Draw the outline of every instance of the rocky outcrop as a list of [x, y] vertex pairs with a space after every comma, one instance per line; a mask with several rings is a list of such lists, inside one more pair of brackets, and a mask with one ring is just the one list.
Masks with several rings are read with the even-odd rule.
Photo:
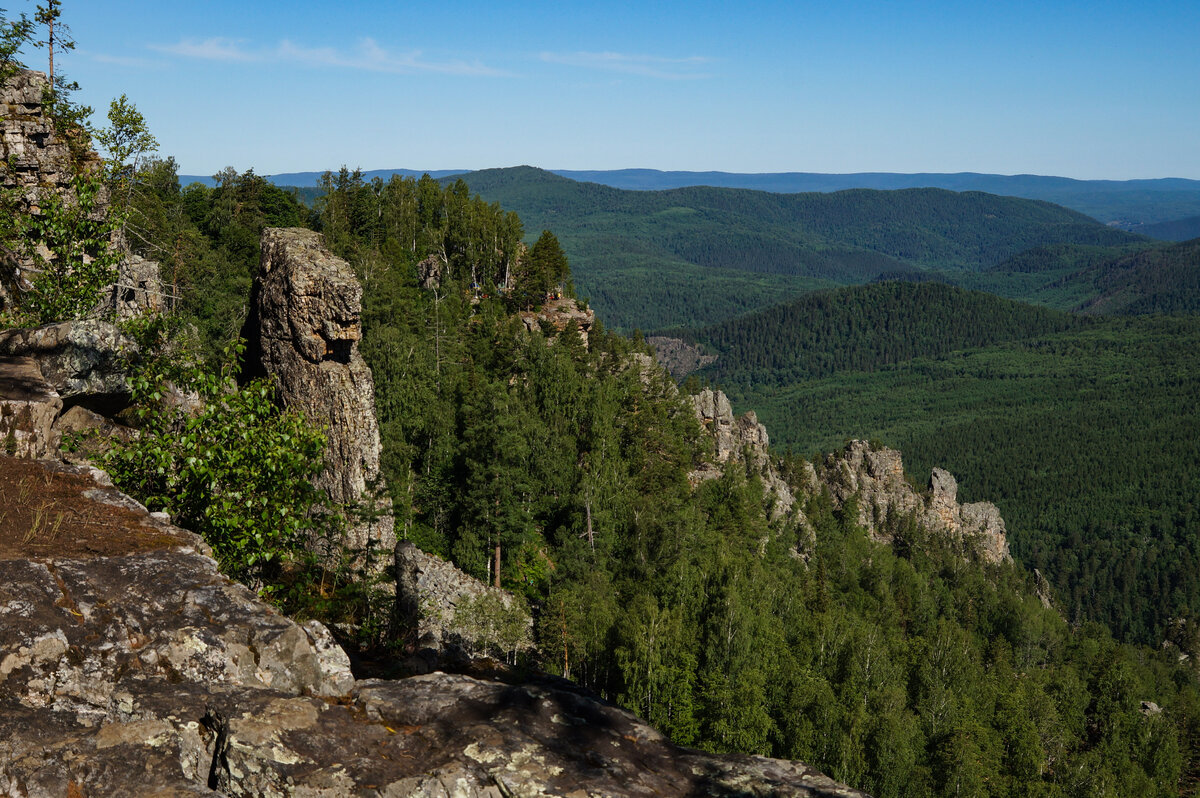
[[730, 402], [723, 392], [706, 388], [699, 393], [689, 397], [701, 426], [711, 437], [714, 443], [714, 461], [692, 472], [690, 477], [693, 484], [720, 476], [726, 466], [733, 464], [744, 464], [763, 481], [764, 488], [772, 500], [772, 517], [778, 518], [788, 514], [796, 502], [790, 488], [775, 470], [769, 450], [769, 438], [766, 428], [758, 422], [756, 415], [752, 410], [739, 417], [734, 416]]
[[168, 310], [166, 292], [161, 280], [159, 263], [136, 255], [129, 255], [118, 264], [116, 281], [108, 290], [108, 304], [119, 320], [123, 320], [136, 317], [145, 313], [160, 313]]
[[[0, 191], [10, 191], [16, 206], [11, 210], [20, 215], [37, 215], [45, 199], [50, 193], [71, 197], [71, 183], [76, 173], [98, 168], [99, 160], [93, 152], [83, 154], [81, 163], [77, 164], [65, 138], [56, 130], [45, 105], [46, 76], [41, 72], [21, 70], [0, 87]], [[34, 264], [19, 253], [10, 253], [7, 262], [0, 262], [0, 307], [6, 305], [12, 292], [26, 285], [25, 270]]]
[[852, 499], [857, 499], [859, 522], [876, 540], [891, 541], [887, 520], [911, 517], [932, 532], [971, 544], [984, 560], [994, 564], [1010, 559], [1005, 526], [998, 509], [989, 502], [960, 505], [957, 500], [957, 481], [944, 469], [934, 468], [927, 492], [921, 493], [907, 480], [900, 452], [859, 440], [850, 442], [843, 450], [826, 456], [817, 471], [821, 484], [828, 489], [836, 504], [843, 506]]
[[420, 550], [410, 542], [402, 541], [396, 548], [396, 596], [403, 626], [415, 630], [416, 646], [436, 652], [470, 657], [474, 653], [510, 654], [532, 648], [532, 620], [527, 610], [505, 591], [485, 584], [463, 572], [450, 563]]
[[703, 352], [700, 348], [681, 339], [663, 336], [650, 336], [645, 340], [654, 350], [656, 358], [669, 372], [674, 379], [681, 380], [688, 375], [716, 361], [717, 357]]
[[539, 311], [521, 311], [520, 317], [527, 331], [548, 330], [552, 336], [563, 332], [573, 321], [584, 347], [589, 346], [589, 334], [595, 323], [595, 312], [589, 308], [585, 309], [575, 299], [564, 298], [560, 299], [548, 299]]
[[427, 257], [418, 263], [416, 267], [418, 282], [423, 289], [430, 290], [440, 288], [443, 274], [445, 270], [445, 264], [441, 257], [435, 254]]
[[36, 361], [28, 357], [0, 356], [0, 454], [26, 458], [42, 458], [54, 456], [58, 450], [61, 436], [54, 424], [62, 406], [62, 401], [57, 392], [44, 379]]
[[80, 403], [103, 412], [115, 412], [126, 406], [131, 398], [127, 379], [128, 357], [137, 352], [137, 344], [110, 323], [93, 319], [61, 322], [31, 329], [17, 329], [0, 332], [0, 355], [35, 358], [44, 378], [58, 393], [67, 407]]
[[301, 228], [263, 230], [261, 267], [253, 288], [250, 314], [242, 334], [248, 341], [245, 376], [272, 375], [279, 387], [279, 398], [285, 406], [303, 413], [313, 424], [325, 429], [327, 438], [325, 466], [315, 483], [335, 502], [351, 508], [366, 502], [377, 502], [377, 521], [357, 523], [349, 529], [345, 543], [358, 551], [370, 544], [389, 554], [395, 544], [393, 522], [380, 469], [380, 438], [375, 408], [373, 375], [358, 351], [362, 289], [347, 263], [330, 252], [320, 234]]
[[[297, 625], [262, 603], [248, 590], [219, 575], [201, 540], [114, 491], [97, 470], [0, 457], [0, 489], [7, 498], [26, 488], [0, 521], [0, 794], [38, 798], [63, 795], [420, 796], [604, 795], [609, 796], [862, 796], [801, 764], [752, 756], [711, 756], [674, 746], [641, 720], [560, 680], [546, 678], [520, 683], [437, 672], [398, 681], [354, 680], [347, 658], [318, 623]], [[64, 519], [30, 538], [20, 534], [37, 508]]]

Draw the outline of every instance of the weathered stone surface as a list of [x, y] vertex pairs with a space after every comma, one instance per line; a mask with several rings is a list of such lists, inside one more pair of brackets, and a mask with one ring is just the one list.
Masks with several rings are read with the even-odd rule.
[[[74, 164], [69, 146], [46, 114], [44, 91], [48, 81], [42, 72], [21, 70], [0, 87], [0, 190], [11, 190], [16, 203], [16, 213], [37, 215], [46, 197], [53, 192], [65, 197], [72, 197], [71, 183], [78, 169], [85, 172], [99, 167], [99, 158], [93, 153], [85, 153], [80, 164]], [[34, 264], [13, 252], [14, 257], [0, 261], [0, 308], [9, 303], [12, 292], [28, 286], [26, 270]]]
[[0, 356], [0, 454], [28, 458], [41, 458], [56, 455], [61, 437], [54, 425], [55, 420], [62, 407], [62, 401], [57, 392], [44, 380], [36, 361], [27, 357]]
[[708, 464], [689, 475], [693, 484], [720, 476], [723, 467], [729, 464], [744, 464], [761, 478], [766, 491], [773, 499], [772, 516], [777, 519], [789, 513], [796, 502], [790, 488], [774, 468], [769, 450], [769, 438], [766, 428], [759, 423], [753, 410], [735, 419], [729, 400], [723, 392], [706, 388], [697, 394], [690, 396], [698, 421], [714, 442], [715, 464]]
[[167, 311], [165, 290], [160, 277], [160, 267], [158, 263], [136, 255], [129, 255], [118, 264], [117, 271], [117, 280], [108, 290], [108, 304], [115, 312], [117, 318], [122, 320], [132, 318], [148, 312], [155, 313]]
[[911, 516], [931, 531], [959, 540], [969, 541], [986, 562], [997, 563], [1010, 559], [1004, 523], [997, 508], [988, 502], [960, 505], [957, 500], [957, 482], [949, 472], [939, 468], [933, 468], [928, 491], [923, 495], [906, 479], [900, 452], [859, 440], [852, 441], [841, 451], [828, 455], [819, 469], [819, 478], [839, 506], [854, 498], [858, 500], [859, 522], [878, 540], [889, 541], [884, 521], [889, 517]]
[[[714, 757], [674, 746], [644, 722], [560, 680], [545, 678], [517, 684], [438, 672], [399, 681], [352, 680], [347, 659], [319, 624], [296, 625], [263, 604], [248, 590], [221, 577], [196, 536], [156, 518], [113, 490], [96, 470], [0, 458], [0, 482], [11, 469], [44, 471], [37, 484], [75, 486], [75, 506], [88, 516], [101, 499], [112, 510], [105, 553], [89, 557], [87, 544], [64, 546], [54, 556], [23, 557], [19, 541], [0, 540], [0, 794], [42, 798], [77, 795], [375, 796], [473, 796], [495, 798], [518, 795], [621, 796], [862, 796], [798, 763], [747, 756]], [[84, 533], [74, 520], [61, 532], [67, 542]]]
[[653, 348], [657, 359], [669, 372], [674, 379], [681, 380], [689, 374], [715, 362], [717, 358], [715, 355], [704, 354], [699, 348], [681, 339], [663, 336], [650, 336], [645, 341]]
[[589, 308], [585, 309], [574, 299], [565, 298], [561, 299], [548, 299], [539, 311], [522, 311], [519, 315], [527, 331], [540, 330], [546, 324], [554, 330], [555, 335], [564, 331], [568, 325], [574, 322], [582, 343], [586, 348], [589, 344], [589, 334], [595, 322], [595, 312]]
[[[261, 267], [253, 288], [250, 315], [245, 325], [247, 377], [268, 374], [277, 379], [281, 403], [302, 413], [313, 423], [327, 430], [325, 466], [315, 483], [335, 502], [352, 507], [375, 494], [386, 495], [380, 470], [380, 446], [372, 373], [358, 352], [362, 290], [347, 263], [329, 252], [321, 235], [310, 230], [270, 228], [263, 231]], [[345, 543], [360, 550], [371, 543], [389, 554], [395, 544], [390, 504], [384, 500], [379, 520], [351, 527]]]
[[0, 355], [35, 357], [46, 380], [58, 393], [66, 406], [81, 404], [107, 412], [115, 412], [128, 404], [130, 398], [126, 372], [126, 357], [137, 352], [137, 344], [110, 323], [99, 320], [83, 320], [62, 322], [31, 329], [18, 329], [0, 332]]
[[501, 647], [495, 626], [485, 624], [480, 616], [491, 612], [505, 615], [515, 627], [510, 634], [513, 644], [510, 650], [526, 650], [532, 646], [532, 621], [527, 611], [506, 591], [487, 585], [456, 568], [453, 564], [422, 551], [410, 542], [402, 541], [396, 547], [396, 584], [397, 602], [404, 624], [416, 630], [417, 645], [436, 650], [448, 650], [468, 656]]

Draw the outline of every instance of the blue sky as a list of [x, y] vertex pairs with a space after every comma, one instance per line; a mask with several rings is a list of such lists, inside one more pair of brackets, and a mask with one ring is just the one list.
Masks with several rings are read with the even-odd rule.
[[[1053, 174], [1081, 178], [1200, 177], [1200, 3], [1194, 2], [756, 2], [387, 2], [64, 0], [64, 15], [78, 46], [58, 61], [83, 88], [80, 99], [103, 112], [112, 98], [125, 92], [145, 115], [165, 154], [175, 155], [183, 174], [210, 174], [228, 165], [265, 174], [339, 167], [439, 169], [531, 165], [567, 169], [647, 168], [757, 172], [958, 171]], [[6, 0], [8, 14], [34, 10], [32, 1]], [[44, 52], [33, 52], [26, 60], [43, 69]]]

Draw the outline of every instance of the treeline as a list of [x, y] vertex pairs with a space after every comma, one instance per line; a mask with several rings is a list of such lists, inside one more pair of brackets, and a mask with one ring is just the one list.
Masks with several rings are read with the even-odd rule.
[[720, 356], [701, 373], [704, 378], [732, 389], [749, 391], [772, 386], [783, 386], [844, 371], [870, 371], [917, 358], [1078, 327], [1085, 322], [1066, 314], [1023, 304], [978, 292], [971, 292], [936, 282], [889, 282], [814, 293], [761, 312], [702, 329], [693, 338]]
[[1080, 278], [1090, 280], [1099, 296], [1084, 303], [1080, 308], [1083, 312], [1136, 315], [1161, 313], [1188, 314], [1200, 312], [1200, 238], [1174, 245], [1149, 249], [1115, 258], [1081, 272]]

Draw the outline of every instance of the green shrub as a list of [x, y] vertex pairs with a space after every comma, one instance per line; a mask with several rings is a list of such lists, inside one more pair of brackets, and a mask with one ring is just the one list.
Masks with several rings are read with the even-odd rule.
[[[310, 480], [321, 469], [324, 436], [311, 428], [298, 413], [279, 409], [273, 402], [273, 386], [263, 379], [239, 387], [236, 382], [238, 346], [226, 350], [224, 364], [216, 374], [198, 367], [173, 368], [168, 357], [154, 357], [141, 364], [131, 382], [141, 430], [131, 442], [115, 445], [104, 461], [116, 484], [154, 510], [167, 511], [176, 523], [203, 535], [226, 573], [238, 578], [261, 581], [266, 567], [314, 536], [314, 526], [330, 516], [317, 510], [321, 497]], [[198, 398], [191, 409], [163, 401], [170, 394], [193, 390]]]

